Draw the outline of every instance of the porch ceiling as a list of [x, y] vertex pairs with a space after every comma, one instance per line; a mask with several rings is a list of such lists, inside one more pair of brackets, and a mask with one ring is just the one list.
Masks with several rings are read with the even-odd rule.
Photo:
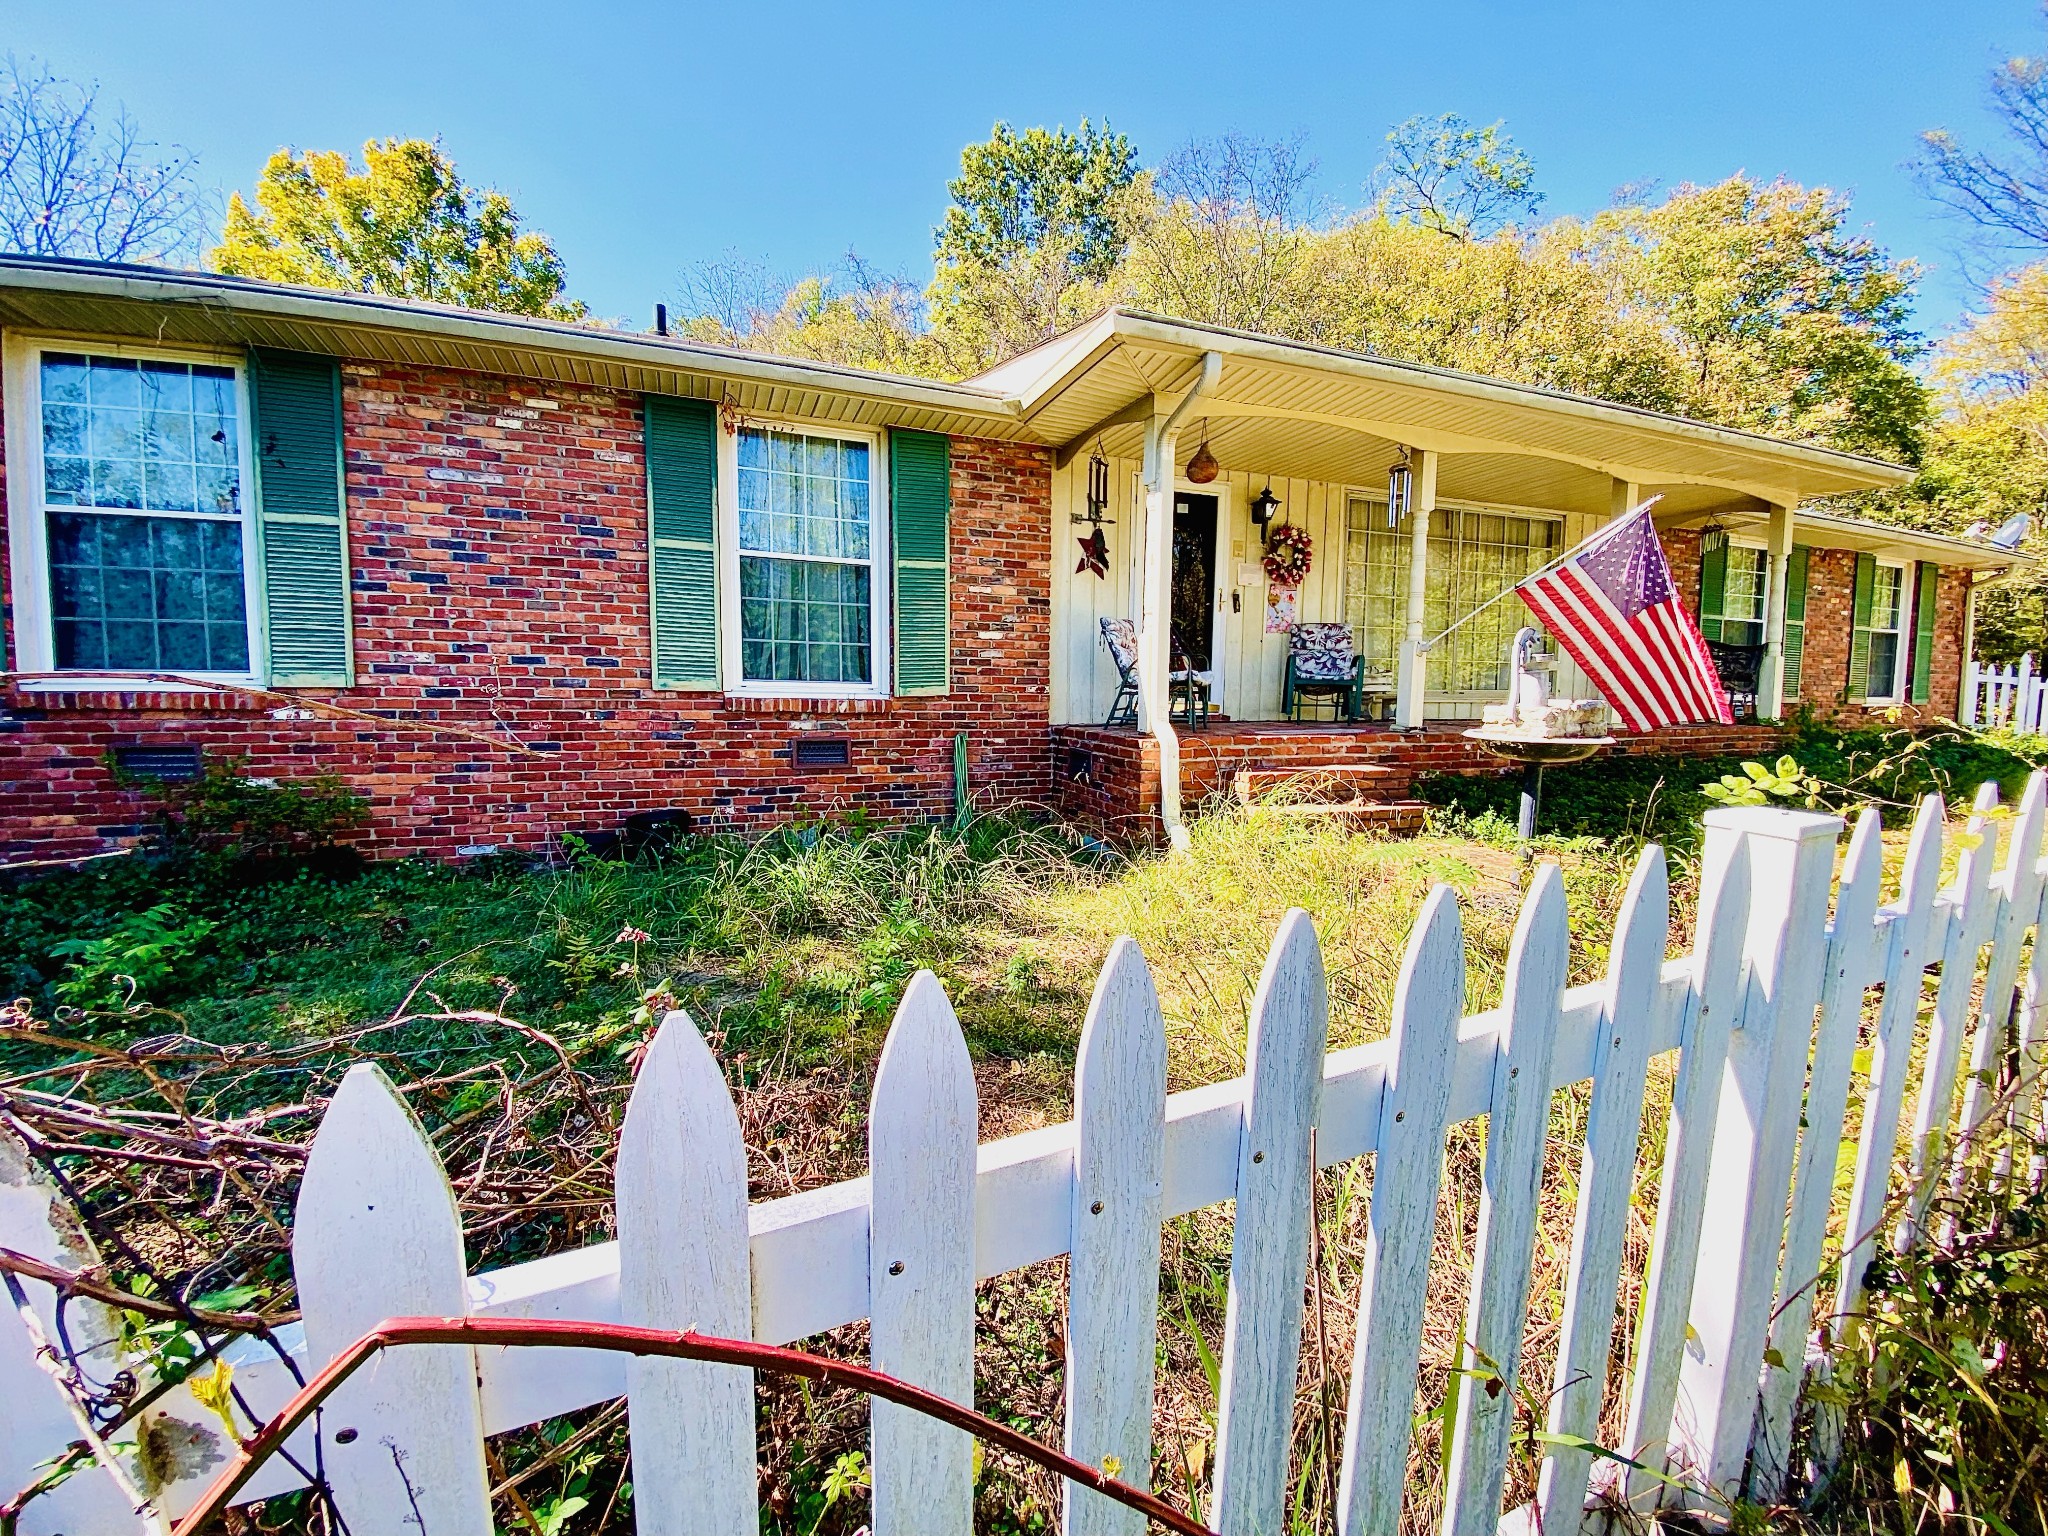
[[[1440, 493], [1478, 500], [1529, 501], [1538, 482], [1545, 487], [1540, 505], [1606, 511], [1612, 478], [1667, 492], [1693, 488], [1681, 501], [1689, 509], [1771, 502], [1791, 504], [1821, 496], [1905, 483], [1911, 471], [1858, 456], [1790, 443], [1550, 391], [1118, 309], [1109, 311], [1075, 333], [972, 381], [1015, 397], [1034, 436], [1072, 447], [1150, 395], [1168, 403], [1192, 387], [1204, 352], [1222, 354], [1219, 385], [1195, 406], [1193, 426], [1209, 416], [1212, 448], [1225, 462], [1256, 470], [1368, 484], [1382, 481], [1397, 442], [1442, 453]], [[1110, 445], [1127, 452], [1142, 428], [1123, 424]]]

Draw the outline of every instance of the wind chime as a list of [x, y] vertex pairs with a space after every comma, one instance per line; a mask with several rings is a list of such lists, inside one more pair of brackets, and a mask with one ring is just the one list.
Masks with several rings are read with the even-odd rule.
[[1400, 459], [1388, 469], [1387, 526], [1394, 529], [1410, 513], [1412, 482], [1411, 454], [1409, 448], [1402, 446], [1398, 448]]
[[1110, 553], [1103, 529], [1106, 524], [1113, 525], [1114, 520], [1106, 516], [1109, 500], [1109, 466], [1099, 439], [1089, 458], [1085, 514], [1070, 514], [1071, 522], [1089, 526], [1090, 532], [1078, 540], [1082, 558], [1075, 568], [1076, 573], [1090, 572], [1099, 579], [1107, 579]]

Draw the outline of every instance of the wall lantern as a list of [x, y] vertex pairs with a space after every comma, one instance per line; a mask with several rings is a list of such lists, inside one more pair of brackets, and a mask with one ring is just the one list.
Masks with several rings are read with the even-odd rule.
[[1193, 484], [1207, 484], [1215, 480], [1220, 470], [1218, 462], [1208, 446], [1207, 435], [1207, 421], [1205, 417], [1203, 424], [1202, 440], [1196, 452], [1187, 463], [1184, 477]]
[[1394, 528], [1409, 514], [1411, 502], [1412, 476], [1409, 448], [1400, 447], [1400, 459], [1388, 470], [1388, 527]]
[[1273, 494], [1269, 483], [1250, 504], [1248, 510], [1252, 522], [1260, 531], [1262, 545], [1266, 539], [1267, 529], [1281, 506], [1281, 501]]

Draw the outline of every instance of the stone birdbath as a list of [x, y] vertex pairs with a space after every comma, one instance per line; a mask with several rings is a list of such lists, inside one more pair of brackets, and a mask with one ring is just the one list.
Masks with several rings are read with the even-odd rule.
[[1525, 855], [1535, 834], [1544, 768], [1587, 759], [1616, 740], [1605, 731], [1606, 704], [1601, 700], [1552, 700], [1550, 693], [1550, 662], [1538, 654], [1542, 636], [1535, 628], [1524, 626], [1515, 636], [1508, 649], [1512, 683], [1506, 704], [1486, 706], [1481, 725], [1462, 733], [1493, 755], [1523, 766], [1518, 828]]

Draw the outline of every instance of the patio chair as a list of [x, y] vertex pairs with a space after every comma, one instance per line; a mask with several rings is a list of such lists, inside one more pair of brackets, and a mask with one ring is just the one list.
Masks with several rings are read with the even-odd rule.
[[[1139, 693], [1138, 670], [1138, 642], [1135, 622], [1128, 618], [1103, 618], [1099, 621], [1102, 639], [1119, 671], [1119, 684], [1104, 724], [1111, 727], [1136, 725]], [[1169, 673], [1169, 717], [1183, 718], [1191, 728], [1200, 729], [1207, 723], [1213, 680], [1211, 672], [1192, 669], [1176, 640], [1173, 659], [1178, 663]]]
[[1744, 645], [1718, 641], [1707, 641], [1706, 645], [1722, 685], [1729, 698], [1732, 713], [1739, 720], [1755, 720], [1757, 713], [1761, 670], [1766, 651], [1762, 645]]
[[1291, 631], [1283, 687], [1283, 713], [1290, 719], [1299, 719], [1301, 709], [1326, 702], [1339, 711], [1338, 717], [1353, 723], [1361, 718], [1365, 689], [1365, 660], [1357, 652], [1352, 632], [1346, 623], [1297, 623]]

